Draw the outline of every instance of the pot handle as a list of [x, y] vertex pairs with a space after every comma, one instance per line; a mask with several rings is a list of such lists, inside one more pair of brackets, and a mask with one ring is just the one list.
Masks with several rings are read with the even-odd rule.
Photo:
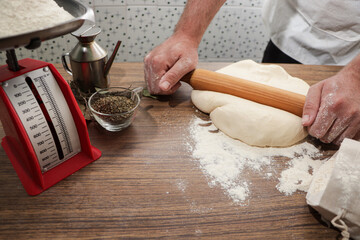
[[66, 54], [63, 54], [61, 58], [62, 64], [66, 72], [72, 76], [72, 74], [73, 76], [72, 71], [69, 67], [66, 61], [66, 56], [69, 56], [69, 53], [64, 53]]

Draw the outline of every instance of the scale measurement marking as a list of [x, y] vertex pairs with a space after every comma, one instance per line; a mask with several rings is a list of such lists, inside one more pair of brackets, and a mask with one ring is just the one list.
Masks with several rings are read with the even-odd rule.
[[[48, 120], [46, 119], [50, 118], [48, 109], [45, 104], [45, 108], [41, 110], [44, 115], [45, 115], [46, 123], [43, 128], [49, 128], [52, 133], [52, 137], [53, 137], [56, 148], [58, 150], [57, 155], [58, 153], [58, 160], [60, 160], [64, 159], [64, 153], [62, 149], [55, 129], [54, 128], [53, 123], [50, 119]], [[36, 99], [39, 104], [44, 104], [44, 99], [45, 99], [46, 95], [39, 93], [39, 87], [43, 87], [41, 86], [43, 85], [37, 86], [34, 84], [38, 81], [35, 80], [43, 77], [41, 75], [40, 77], [36, 77], [34, 80], [28, 77], [27, 76], [26, 80], [29, 86], [32, 90], [35, 95], [38, 96]]]
[[54, 115], [55, 116], [51, 119], [58, 121], [58, 124], [56, 124], [56, 127], [60, 127], [60, 133], [63, 133], [64, 139], [68, 153], [74, 152], [73, 151], [72, 146], [68, 131], [64, 122], [63, 117], [59, 109], [57, 103], [56, 105], [54, 97], [52, 94], [43, 76], [34, 79], [35, 83], [38, 80], [41, 85], [48, 100], [48, 102], [51, 106], [51, 108], [47, 111], [53, 111]]
[[[41, 149], [43, 146], [46, 149], [51, 146], [51, 142], [47, 141], [41, 140], [41, 134], [38, 129], [41, 128], [48, 128], [40, 106], [36, 98], [36, 94], [31, 88], [32, 86], [28, 84], [26, 80], [28, 80], [31, 78], [25, 76], [21, 76], [16, 78], [8, 80], [15, 84], [9, 84], [5, 91], [10, 99], [17, 113], [25, 128], [33, 146], [38, 159], [46, 159], [46, 154], [47, 150]], [[40, 150], [35, 146], [41, 147]], [[42, 163], [41, 165], [42, 169], [43, 170]]]
[[45, 172], [73, 156], [81, 151], [81, 146], [75, 123], [70, 110], [58, 84], [57, 81], [48, 68], [40, 68], [11, 79], [6, 81], [6, 86], [4, 83], [3, 88], [23, 125], [27, 135], [32, 145], [42, 172]]

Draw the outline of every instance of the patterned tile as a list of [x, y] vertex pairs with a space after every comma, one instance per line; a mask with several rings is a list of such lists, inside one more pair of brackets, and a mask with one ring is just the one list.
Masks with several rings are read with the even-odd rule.
[[94, 0], [94, 6], [123, 6], [127, 3], [126, 2], [125, 0]]
[[171, 7], [176, 6], [185, 6], [185, 5], [187, 1], [185, 0], [158, 0], [158, 5], [161, 6], [167, 6]]
[[262, 57], [262, 53], [268, 39], [267, 38], [261, 19], [261, 9], [236, 7], [223, 7], [217, 14], [207, 30], [203, 38], [199, 48], [199, 58], [209, 61], [219, 61], [220, 58], [223, 61], [236, 61], [242, 59], [250, 58], [256, 61], [260, 61]]
[[265, 0], [227, 0], [224, 5], [227, 6], [235, 6], [252, 7], [261, 7], [264, 1]]
[[181, 7], [142, 7], [138, 7], [128, 7], [127, 10], [128, 14], [127, 19], [127, 29], [128, 57], [127, 61], [142, 61], [143, 57], [152, 49], [156, 46], [160, 44], [172, 34], [174, 27], [184, 9]]
[[93, 3], [94, 5], [93, 0], [79, 0], [79, 2], [84, 3], [82, 4], [86, 5], [90, 7], [93, 7]]
[[156, 6], [157, 4], [157, 0], [126, 0], [127, 6], [133, 6], [140, 5], [145, 6], [143, 5], [148, 6]]
[[[25, 59], [23, 58], [28, 58], [39, 59], [38, 57], [38, 53], [34, 50], [29, 50], [22, 48], [18, 48], [20, 49], [15, 49], [15, 52], [18, 60]], [[0, 52], [0, 65], [4, 65], [6, 62], [6, 52], [4, 51], [5, 52]]]
[[[40, 48], [36, 49], [37, 55], [38, 53], [38, 58], [36, 59], [40, 60], [53, 63], [57, 63], [61, 62], [61, 55], [71, 50], [70, 45], [70, 37], [74, 38], [68, 34], [63, 36], [57, 38], [48, 40], [43, 42]], [[75, 39], [73, 39], [74, 41], [75, 43]]]
[[[142, 61], [144, 56], [152, 49], [170, 36], [183, 10], [186, 0], [79, 0], [85, 4], [94, 8], [96, 24], [103, 30], [95, 40], [111, 54], [118, 39], [122, 44], [115, 61]], [[200, 60], [213, 61], [236, 61], [241, 59], [250, 58], [260, 62], [268, 38], [261, 19], [261, 7], [264, 0], [228, 0], [215, 17], [206, 32], [199, 48], [199, 54]], [[50, 62], [59, 62], [62, 54], [71, 50], [78, 41], [69, 34], [61, 37], [43, 42], [41, 47], [32, 51], [23, 48], [15, 49], [19, 59], [29, 57]], [[0, 65], [5, 64], [5, 53], [0, 51]]]
[[126, 7], [122, 6], [116, 6], [111, 8], [105, 7], [95, 7], [96, 25], [101, 28], [101, 32], [95, 39], [98, 44], [103, 48], [108, 51], [108, 55], [111, 55], [116, 44], [119, 39], [122, 43], [116, 56], [115, 61], [119, 62], [126, 61], [127, 57], [127, 45], [126, 40], [127, 36], [126, 31], [127, 28], [126, 23], [126, 17], [127, 13], [126, 11]]

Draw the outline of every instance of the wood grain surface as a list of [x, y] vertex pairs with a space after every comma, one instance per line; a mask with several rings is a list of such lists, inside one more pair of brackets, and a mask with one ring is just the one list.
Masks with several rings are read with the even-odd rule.
[[[87, 122], [91, 143], [102, 151], [102, 157], [39, 195], [32, 197], [25, 192], [4, 150], [0, 147], [0, 239], [189, 239], [336, 239], [338, 232], [326, 226], [319, 221], [319, 216], [306, 204], [304, 191], [286, 197], [275, 188], [277, 182], [263, 179], [255, 174], [249, 175], [253, 186], [248, 203], [243, 206], [236, 204], [226, 196], [220, 187], [209, 187], [208, 180], [199, 167], [198, 163], [192, 156], [187, 147], [190, 121], [197, 113], [190, 100], [191, 88], [184, 83], [181, 88], [172, 96], [163, 97], [159, 100], [143, 97], [138, 114], [132, 125], [123, 131], [115, 133], [106, 131], [93, 122]], [[115, 63], [110, 72], [112, 86], [144, 86], [143, 63]], [[341, 68], [333, 66], [282, 65], [291, 75], [302, 78], [312, 84], [336, 73]], [[230, 63], [200, 63], [199, 67], [211, 70], [216, 70]], [[61, 66], [56, 64], [57, 69], [66, 79], [70, 79]], [[279, 159], [279, 167], [286, 165], [286, 159]], [[0, 138], [4, 137], [4, 131], [0, 127]], [[331, 155], [335, 151], [329, 150], [327, 154]]]

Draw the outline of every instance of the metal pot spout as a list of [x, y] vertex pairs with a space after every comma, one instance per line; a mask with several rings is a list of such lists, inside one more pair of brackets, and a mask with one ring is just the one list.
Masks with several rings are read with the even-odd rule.
[[121, 41], [118, 41], [112, 54], [109, 59], [105, 65], [104, 70], [104, 77], [107, 77], [108, 74], [115, 58], [121, 44]]

